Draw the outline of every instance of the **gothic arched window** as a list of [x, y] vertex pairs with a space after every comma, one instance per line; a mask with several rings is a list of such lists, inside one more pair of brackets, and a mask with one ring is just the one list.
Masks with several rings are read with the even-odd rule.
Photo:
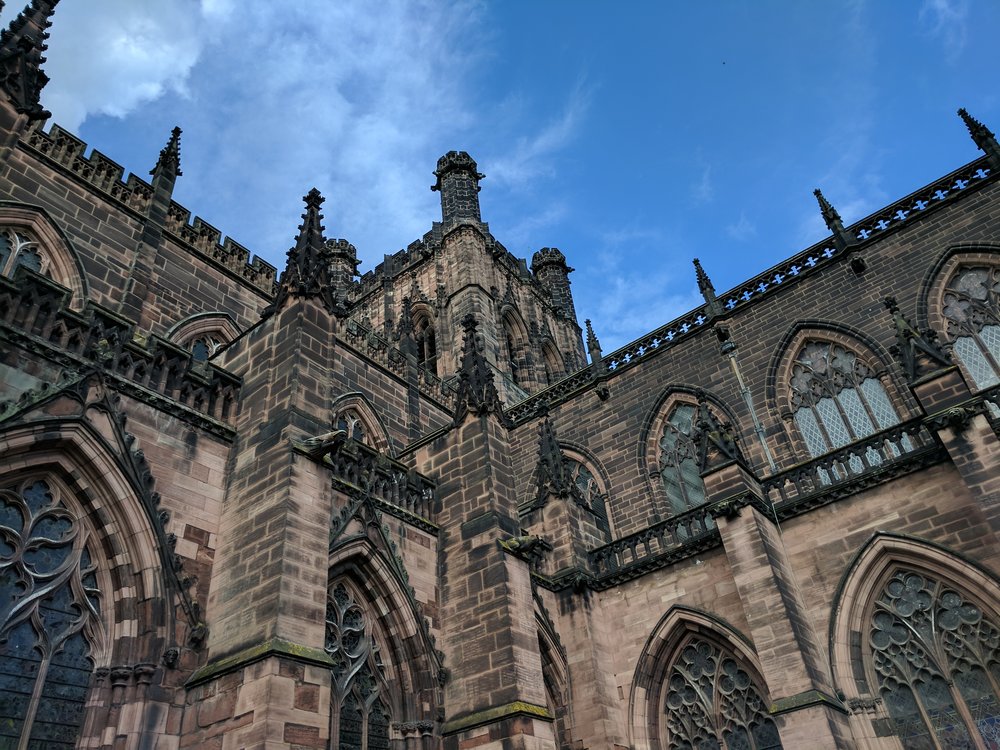
[[521, 386], [521, 369], [518, 355], [519, 351], [516, 343], [514, 334], [510, 326], [506, 324], [503, 327], [508, 357], [508, 361], [512, 380], [515, 385]]
[[36, 241], [32, 237], [22, 230], [18, 230], [8, 227], [0, 228], [0, 275], [12, 276], [17, 267], [24, 266], [36, 272], [43, 273], [44, 259]]
[[1000, 628], [969, 597], [933, 577], [911, 570], [899, 570], [885, 583], [871, 613], [867, 629], [869, 654], [873, 663], [878, 690], [904, 748], [915, 750], [946, 748], [974, 748], [981, 750], [1000, 747]]
[[943, 299], [943, 313], [946, 320], [948, 336], [953, 340], [953, 351], [968, 372], [977, 388], [983, 389], [1000, 383], [1000, 295], [1000, 268], [986, 265], [962, 265], [954, 272], [945, 287]]
[[768, 712], [768, 703], [763, 692], [745, 668], [741, 666], [735, 657], [708, 640], [693, 636], [680, 649], [668, 672], [663, 704], [665, 747], [704, 750], [761, 750], [782, 747], [776, 727]]
[[705, 503], [705, 485], [700, 476], [696, 448], [691, 438], [696, 408], [694, 404], [682, 403], [673, 408], [664, 426], [659, 443], [659, 471], [663, 487], [668, 499], [671, 514], [676, 514]]
[[353, 409], [344, 409], [338, 416], [336, 420], [336, 425], [337, 429], [343, 430], [347, 433], [347, 437], [365, 444], [369, 444], [368, 437], [368, 431], [364, 422], [358, 413]]
[[329, 590], [327, 600], [325, 650], [332, 660], [332, 706], [330, 747], [340, 750], [390, 750], [389, 732], [390, 716], [385, 693], [385, 669], [365, 611], [343, 583], [338, 583]]
[[37, 480], [14, 489], [0, 491], [0, 718], [0, 747], [74, 748], [84, 715], [86, 694], [93, 666], [90, 647], [100, 627], [99, 600], [96, 572], [88, 549], [86, 530], [58, 498], [58, 493], [43, 481]]
[[831, 341], [809, 340], [802, 346], [793, 364], [790, 381], [791, 399], [795, 422], [811, 456], [818, 456], [861, 439], [898, 423], [899, 417], [885, 388], [872, 369], [853, 352]]
[[417, 314], [413, 322], [414, 334], [417, 347], [417, 360], [419, 364], [434, 374], [437, 374], [437, 354], [435, 330], [428, 315], [424, 314]]
[[606, 499], [595, 476], [585, 464], [573, 458], [566, 458], [566, 463], [570, 478], [579, 491], [581, 496], [594, 514], [598, 528], [610, 538], [610, 526], [607, 514]]

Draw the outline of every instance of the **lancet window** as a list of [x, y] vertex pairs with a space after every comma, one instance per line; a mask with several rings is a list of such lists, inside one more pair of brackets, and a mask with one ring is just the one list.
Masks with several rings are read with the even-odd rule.
[[9, 227], [1, 227], [0, 232], [0, 275], [12, 276], [17, 267], [23, 266], [40, 273], [44, 273], [45, 258], [36, 241], [22, 229], [16, 229]]
[[83, 718], [87, 689], [93, 667], [91, 645], [100, 629], [99, 598], [96, 572], [88, 547], [86, 531], [48, 484], [37, 479], [16, 489], [0, 490], [0, 717], [0, 747], [74, 748]]
[[437, 373], [437, 352], [435, 331], [429, 316], [425, 314], [414, 316], [414, 335], [417, 347], [417, 362], [426, 369], [435, 374]]
[[706, 750], [763, 750], [769, 748], [782, 748], [775, 724], [768, 713], [768, 702], [750, 674], [733, 656], [707, 640], [692, 636], [680, 650], [668, 673], [663, 708], [666, 742], [664, 747]]
[[369, 444], [368, 435], [368, 431], [365, 424], [358, 413], [353, 409], [346, 409], [339, 414], [336, 421], [337, 429], [344, 430], [348, 437], [362, 443]]
[[505, 341], [507, 349], [509, 366], [513, 383], [518, 386], [522, 385], [521, 380], [522, 376], [517, 347], [514, 334], [509, 325], [505, 324], [503, 328], [505, 336]]
[[829, 341], [811, 340], [804, 344], [794, 362], [791, 375], [791, 401], [795, 421], [811, 456], [819, 456], [899, 423], [899, 417], [885, 388], [872, 369], [853, 352], [843, 346]]
[[673, 408], [664, 426], [659, 443], [659, 471], [663, 487], [667, 497], [671, 514], [676, 514], [705, 503], [705, 488], [699, 472], [696, 448], [691, 438], [696, 408], [693, 404], [681, 403]]
[[223, 341], [215, 335], [210, 334], [206, 334], [196, 338], [191, 345], [192, 359], [196, 362], [205, 362], [215, 354], [223, 345]]
[[390, 750], [390, 714], [386, 699], [385, 669], [367, 614], [348, 588], [341, 582], [330, 588], [327, 600], [325, 650], [332, 660], [332, 686], [331, 747], [340, 750]]
[[903, 746], [912, 750], [940, 750], [944, 748], [967, 748], [981, 750], [1000, 747], [1000, 629], [992, 618], [964, 594], [944, 582], [926, 574], [906, 569], [897, 571], [882, 588], [868, 623], [869, 654], [873, 663], [877, 688]]
[[585, 464], [572, 458], [567, 458], [566, 462], [572, 481], [593, 512], [599, 529], [610, 537], [610, 526], [607, 515], [605, 494], [601, 492], [600, 486], [595, 476]]
[[965, 367], [977, 388], [983, 389], [1000, 383], [1000, 285], [1000, 267], [981, 265], [962, 265], [953, 273], [945, 287], [943, 302], [943, 311], [949, 337], [953, 342], [953, 352]]

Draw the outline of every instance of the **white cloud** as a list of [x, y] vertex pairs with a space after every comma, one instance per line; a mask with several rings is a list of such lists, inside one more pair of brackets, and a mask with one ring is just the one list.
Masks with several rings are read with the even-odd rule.
[[965, 0], [925, 0], [919, 12], [919, 20], [928, 27], [930, 33], [941, 40], [944, 46], [946, 59], [950, 62], [954, 63], [960, 55], [964, 48], [967, 36], [967, 28], [968, 4]]
[[726, 226], [726, 232], [729, 237], [740, 242], [746, 241], [756, 235], [757, 231], [756, 226], [747, 217], [744, 211], [741, 211], [737, 221]]
[[703, 169], [699, 181], [692, 187], [692, 193], [696, 204], [703, 204], [711, 202], [714, 197], [714, 184], [712, 178], [712, 165], [706, 164]]

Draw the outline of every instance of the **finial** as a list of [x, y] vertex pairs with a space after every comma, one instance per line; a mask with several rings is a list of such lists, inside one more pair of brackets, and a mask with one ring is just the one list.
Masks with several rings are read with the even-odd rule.
[[341, 311], [332, 294], [332, 286], [329, 279], [329, 266], [320, 210], [324, 199], [317, 189], [313, 187], [303, 199], [306, 205], [295, 246], [288, 251], [286, 266], [279, 281], [278, 292], [273, 302], [263, 312], [264, 318], [276, 312], [288, 297], [319, 297], [330, 313]]
[[585, 323], [587, 338], [587, 343], [588, 351], [592, 364], [600, 362], [602, 358], [602, 352], [600, 344], [592, 326], [590, 319], [586, 319]]
[[40, 92], [49, 80], [41, 68], [46, 59], [42, 54], [47, 48], [45, 42], [49, 36], [47, 31], [58, 0], [32, 0], [31, 4], [25, 7], [11, 23], [8, 29], [0, 33], [0, 85], [19, 114], [25, 114], [30, 121], [48, 118], [51, 113], [40, 106]]
[[693, 421], [692, 439], [696, 447], [698, 465], [702, 473], [725, 465], [735, 461], [747, 466], [746, 461], [739, 447], [736, 432], [731, 424], [721, 422], [709, 406], [706, 392], [699, 389], [697, 395], [698, 407]]
[[958, 112], [975, 144], [988, 156], [993, 169], [1000, 169], [1000, 147], [993, 132], [981, 122], [971, 116], [965, 108], [960, 108]]
[[154, 169], [150, 171], [151, 175], [165, 174], [177, 177], [183, 174], [180, 169], [180, 155], [179, 146], [180, 136], [182, 132], [181, 128], [175, 126], [167, 143], [160, 153]]
[[855, 243], [856, 239], [851, 236], [846, 229], [839, 214], [829, 201], [825, 197], [820, 189], [816, 188], [814, 194], [820, 207], [822, 216], [827, 227], [833, 234], [835, 243], [840, 250], [844, 249], [848, 246]]
[[494, 382], [493, 374], [479, 347], [477, 332], [478, 323], [474, 315], [468, 314], [460, 321], [464, 331], [462, 359], [459, 374], [459, 383], [454, 422], [458, 426], [469, 413], [480, 416], [488, 414], [495, 414], [503, 425], [508, 425]]
[[548, 496], [569, 497], [575, 488], [565, 457], [557, 441], [554, 429], [547, 415], [539, 424], [539, 453], [535, 474], [537, 489], [537, 500], [543, 505]]
[[898, 360], [909, 382], [912, 383], [924, 376], [950, 366], [953, 364], [949, 355], [941, 346], [934, 331], [930, 329], [920, 331], [903, 315], [895, 297], [889, 296], [884, 299], [884, 305], [892, 316], [896, 331], [896, 343], [890, 347], [890, 351]]
[[693, 262], [696, 272], [696, 277], [699, 290], [705, 300], [711, 314], [717, 315], [721, 313], [722, 309], [717, 300], [714, 287], [710, 279], [704, 270], [698, 258], [694, 258]]

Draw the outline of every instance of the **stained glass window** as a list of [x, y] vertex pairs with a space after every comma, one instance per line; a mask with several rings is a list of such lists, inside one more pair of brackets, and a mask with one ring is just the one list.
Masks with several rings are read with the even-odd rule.
[[946, 285], [943, 302], [943, 310], [949, 336], [953, 342], [953, 352], [965, 367], [977, 388], [984, 389], [1000, 383], [1000, 286], [1000, 268], [981, 265], [962, 265], [957, 268]]
[[334, 710], [331, 722], [331, 746], [340, 750], [388, 750], [390, 717], [384, 694], [385, 671], [377, 644], [372, 635], [365, 612], [344, 584], [339, 582], [329, 592], [327, 601], [325, 650], [333, 660], [332, 674]]
[[705, 498], [704, 484], [700, 476], [695, 446], [691, 438], [696, 408], [693, 404], [679, 404], [671, 412], [665, 425], [659, 444], [659, 468], [662, 484], [667, 496], [671, 514], [677, 514], [704, 503]]
[[43, 257], [34, 239], [22, 231], [9, 228], [0, 228], [0, 275], [12, 276], [17, 266], [24, 266], [40, 274], [43, 270]]
[[89, 554], [85, 530], [44, 481], [34, 481], [18, 491], [0, 491], [0, 747], [74, 748], [83, 718], [87, 688], [92, 670], [89, 639], [99, 627], [99, 596], [95, 569]]
[[666, 727], [666, 747], [681, 750], [757, 750], [782, 747], [777, 729], [768, 712], [768, 703], [748, 672], [740, 666], [735, 658], [708, 641], [692, 637], [680, 651], [668, 674], [663, 708]]
[[895, 573], [884, 586], [874, 608], [869, 625], [869, 644], [880, 694], [904, 747], [916, 750], [946, 748], [974, 748], [978, 750], [1000, 748], [1000, 630], [980, 608], [961, 592], [930, 576], [912, 571], [901, 570]]
[[[791, 379], [791, 399], [795, 422], [811, 456], [818, 456], [856, 441], [897, 424], [899, 417], [884, 387], [873, 371], [853, 352], [833, 342], [815, 340], [806, 342], [793, 363]], [[861, 461], [854, 457], [855, 470], [861, 470]], [[873, 454], [870, 458], [874, 464], [881, 459]]]

